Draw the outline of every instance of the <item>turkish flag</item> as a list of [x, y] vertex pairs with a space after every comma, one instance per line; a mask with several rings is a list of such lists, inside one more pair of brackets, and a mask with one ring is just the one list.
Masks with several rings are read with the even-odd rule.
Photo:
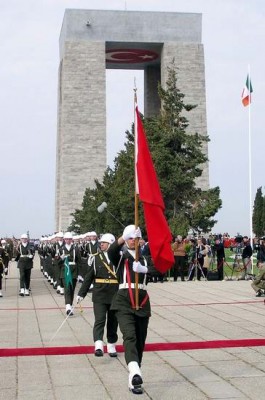
[[156, 173], [149, 149], [142, 122], [139, 113], [138, 108], [136, 105], [135, 130], [135, 164], [136, 190], [143, 205], [145, 221], [148, 239], [151, 255], [156, 269], [162, 273], [164, 273], [171, 268], [174, 263], [174, 258], [171, 246], [172, 236], [166, 220], [164, 214], [165, 207]]

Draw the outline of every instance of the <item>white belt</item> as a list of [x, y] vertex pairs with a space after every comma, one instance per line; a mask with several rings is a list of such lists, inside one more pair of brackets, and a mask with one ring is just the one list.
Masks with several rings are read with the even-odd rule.
[[77, 263], [73, 262], [69, 262], [69, 265], [75, 265]]
[[[122, 283], [124, 284], [119, 284], [119, 289], [129, 289], [129, 284], [127, 283]], [[145, 285], [140, 283], [138, 285], [139, 290], [140, 289], [145, 289]], [[137, 284], [131, 283], [130, 287], [133, 289], [135, 289], [136, 285]]]

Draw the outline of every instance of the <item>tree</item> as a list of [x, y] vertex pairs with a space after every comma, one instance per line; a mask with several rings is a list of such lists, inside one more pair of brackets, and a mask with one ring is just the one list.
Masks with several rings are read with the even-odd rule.
[[[189, 131], [189, 124], [186, 115], [197, 106], [184, 103], [184, 94], [177, 88], [177, 76], [175, 67], [173, 63], [168, 69], [168, 77], [165, 88], [159, 86], [158, 90], [162, 105], [161, 111], [158, 116], [147, 119], [143, 118], [144, 127], [163, 195], [166, 209], [166, 215], [172, 232], [185, 235], [190, 228], [198, 232], [210, 230], [216, 222], [213, 217], [221, 206], [220, 192], [218, 187], [204, 191], [196, 186], [196, 179], [202, 175], [203, 164], [207, 161], [207, 157], [202, 150], [203, 143], [209, 141], [208, 137]], [[90, 227], [103, 232], [109, 231], [115, 234], [120, 233], [122, 227], [106, 212], [99, 215], [96, 210], [98, 205], [103, 201], [107, 202], [109, 211], [125, 225], [134, 222], [134, 125], [131, 130], [126, 132], [126, 139], [125, 148], [119, 152], [114, 161], [114, 169], [108, 168], [104, 175], [102, 185], [97, 180], [95, 189], [87, 189], [84, 198], [81, 210], [75, 210], [72, 228], [80, 225], [80, 230], [85, 231]], [[141, 207], [139, 213], [139, 226], [145, 226]]]
[[253, 213], [252, 220], [253, 226], [253, 230], [256, 236], [260, 237], [264, 235], [264, 219], [265, 213], [264, 215], [265, 202], [264, 198], [262, 194], [262, 187], [259, 187], [257, 190], [254, 202]]

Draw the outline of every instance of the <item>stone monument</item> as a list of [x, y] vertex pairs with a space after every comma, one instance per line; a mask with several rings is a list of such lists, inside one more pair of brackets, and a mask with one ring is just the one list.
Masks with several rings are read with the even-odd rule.
[[[204, 49], [201, 40], [201, 14], [192, 13], [156, 12], [67, 9], [64, 16], [60, 37], [60, 61], [58, 82], [58, 117], [56, 175], [56, 230], [65, 230], [71, 223], [73, 210], [80, 208], [86, 187], [94, 188], [94, 179], [102, 179], [106, 166], [106, 69], [144, 69], [144, 113], [147, 117], [159, 113], [160, 104], [157, 92], [157, 85], [159, 80], [164, 87], [167, 77], [167, 68], [174, 58], [178, 71], [178, 86], [185, 95], [185, 102], [198, 105], [189, 114], [190, 129], [203, 135], [207, 135], [205, 86]], [[198, 181], [198, 185], [204, 189], [209, 188], [208, 164], [205, 164], [202, 177]], [[208, 153], [207, 142], [204, 146], [204, 153]]]

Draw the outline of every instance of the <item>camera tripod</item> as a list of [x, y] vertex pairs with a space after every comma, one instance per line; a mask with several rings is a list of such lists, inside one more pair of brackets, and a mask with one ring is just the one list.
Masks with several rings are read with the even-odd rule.
[[[197, 257], [195, 260], [191, 261], [189, 268], [189, 272], [187, 280], [189, 281], [194, 279], [193, 278], [195, 275], [195, 279], [198, 280], [198, 269], [200, 270], [201, 276], [204, 280], [208, 280], [207, 279], [199, 262], [198, 261]], [[193, 273], [194, 270], [194, 275]], [[191, 277], [192, 275], [192, 279]]]

